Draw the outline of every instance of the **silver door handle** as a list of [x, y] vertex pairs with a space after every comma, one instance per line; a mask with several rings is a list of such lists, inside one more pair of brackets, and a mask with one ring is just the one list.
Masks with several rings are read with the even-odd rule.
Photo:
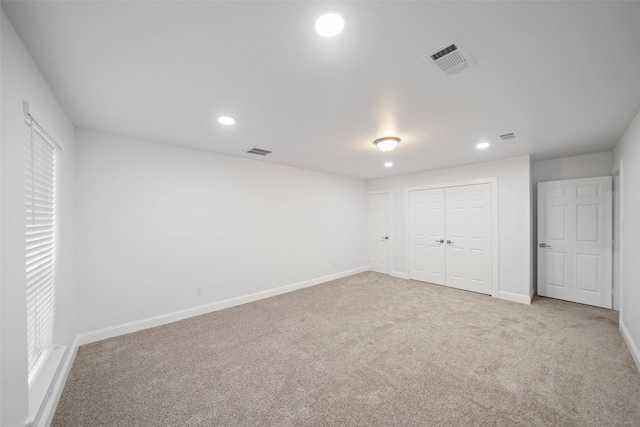
[[438, 243], [442, 243], [440, 244], [444, 243], [444, 240], [443, 239], [437, 240], [436, 238], [435, 242]]
[[454, 242], [450, 240], [447, 240], [447, 244], [454, 244]]
[[544, 243], [540, 243], [539, 246], [541, 248], [552, 249], [552, 247]]
[[380, 240], [384, 240], [382, 241], [387, 240], [390, 238], [387, 236], [384, 237]]

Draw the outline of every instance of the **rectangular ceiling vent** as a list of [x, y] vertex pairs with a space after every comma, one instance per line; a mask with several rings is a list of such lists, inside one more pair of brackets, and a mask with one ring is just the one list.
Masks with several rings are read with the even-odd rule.
[[272, 151], [266, 149], [255, 147], [254, 147], [245, 151], [246, 153], [253, 154], [257, 155], [264, 156], [268, 155], [272, 153]]
[[499, 134], [499, 138], [503, 141], [508, 141], [513, 140], [517, 138], [517, 134], [514, 132], [510, 132], [512, 133], [508, 133], [500, 135]]
[[446, 75], [450, 75], [458, 73], [470, 66], [474, 64], [473, 60], [459, 40], [454, 42], [451, 42], [432, 51], [425, 55], [424, 58], [429, 62], [435, 63]]

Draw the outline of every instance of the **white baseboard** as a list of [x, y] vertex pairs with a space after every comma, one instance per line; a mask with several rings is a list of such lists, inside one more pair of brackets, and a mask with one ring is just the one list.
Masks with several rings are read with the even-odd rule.
[[39, 427], [49, 427], [52, 421], [52, 420], [70, 371], [77, 352], [78, 344], [78, 339], [77, 335], [71, 346], [68, 346], [57, 375], [48, 392], [49, 396], [45, 404], [44, 408], [41, 409], [39, 415], [31, 425]]
[[409, 279], [409, 275], [404, 272], [396, 271], [391, 271], [390, 274], [390, 276], [403, 279]]
[[166, 324], [195, 316], [204, 314], [232, 307], [270, 297], [316, 285], [366, 271], [368, 271], [368, 266], [358, 268], [296, 283], [258, 292], [251, 294], [219, 301], [190, 308], [143, 319], [88, 332], [82, 333], [77, 336], [78, 346], [126, 334]]
[[629, 333], [621, 317], [620, 316], [619, 324], [621, 333], [627, 345], [639, 371], [640, 371], [640, 351], [638, 347]]
[[62, 345], [49, 348], [40, 357], [40, 361], [29, 379], [28, 406], [28, 412], [25, 424], [26, 427], [32, 427], [38, 425], [40, 420], [49, 401], [57, 377], [60, 372], [67, 351], [67, 347]]
[[504, 291], [499, 291], [497, 297], [498, 298], [514, 302], [525, 304], [531, 304], [532, 298], [530, 295], [526, 295], [513, 293]]

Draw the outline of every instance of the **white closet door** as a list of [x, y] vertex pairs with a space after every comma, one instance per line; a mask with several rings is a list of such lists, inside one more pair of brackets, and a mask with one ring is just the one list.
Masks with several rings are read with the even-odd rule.
[[538, 183], [538, 295], [607, 308], [612, 308], [612, 189], [611, 177], [600, 177]]
[[452, 287], [491, 295], [492, 286], [491, 269], [492, 262], [491, 246], [491, 184], [479, 184], [446, 188], [445, 193], [446, 215], [446, 284]]
[[409, 201], [409, 277], [413, 279], [443, 285], [445, 284], [445, 249], [444, 240], [445, 229], [444, 188], [427, 190], [409, 191], [408, 195]]

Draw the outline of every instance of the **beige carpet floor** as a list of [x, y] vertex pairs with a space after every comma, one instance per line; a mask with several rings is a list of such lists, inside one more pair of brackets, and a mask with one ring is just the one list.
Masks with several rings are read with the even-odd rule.
[[80, 347], [53, 421], [53, 426], [428, 426], [446, 425], [529, 426], [537, 425], [576, 426], [640, 425], [640, 375], [618, 330], [617, 312], [539, 297], [532, 305], [523, 305], [463, 291], [371, 273], [364, 273], [291, 293]]

